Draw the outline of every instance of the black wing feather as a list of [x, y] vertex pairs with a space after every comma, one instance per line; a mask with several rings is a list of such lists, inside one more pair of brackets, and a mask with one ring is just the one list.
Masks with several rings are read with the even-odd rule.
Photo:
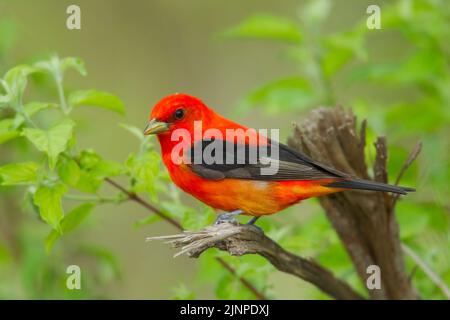
[[[212, 142], [218, 140], [203, 140], [192, 147], [190, 151], [191, 157], [191, 169], [197, 174], [205, 179], [218, 180], [229, 178], [255, 180], [273, 181], [292, 180], [308, 180], [337, 179], [333, 182], [326, 182], [325, 186], [346, 189], [354, 189], [380, 191], [405, 194], [416, 190], [410, 188], [391, 185], [373, 181], [358, 179], [315, 161], [303, 154], [277, 142], [269, 141], [269, 147], [260, 147], [238, 144], [227, 141], [218, 141], [222, 147], [221, 152], [214, 158], [218, 161], [209, 164], [201, 160], [196, 162], [194, 148], [203, 152]], [[262, 155], [269, 158], [273, 161], [278, 161], [278, 171], [273, 175], [262, 174], [262, 169], [269, 166]], [[279, 151], [277, 158], [272, 155], [273, 146], [277, 146]], [[250, 157], [251, 154], [256, 155], [256, 160]], [[227, 164], [227, 156], [231, 163]], [[266, 148], [262, 153], [260, 148]], [[211, 156], [216, 156], [213, 151]]]
[[[203, 140], [192, 147], [190, 151], [191, 157], [191, 169], [197, 174], [205, 179], [218, 180], [228, 178], [258, 180], [311, 180], [337, 178], [349, 178], [349, 176], [343, 173], [319, 163], [281, 143], [270, 141], [268, 146], [252, 146], [234, 143], [229, 141], [217, 140]], [[203, 152], [213, 141], [221, 143], [222, 151], [216, 155], [213, 149], [212, 155], [217, 161], [209, 164], [202, 160], [198, 161], [194, 156], [194, 149], [197, 148]], [[266, 168], [270, 166], [265, 158], [270, 158], [270, 161], [278, 161], [278, 171], [273, 175], [262, 174], [261, 168]], [[279, 148], [278, 157], [272, 154], [275, 145]], [[226, 163], [227, 158], [233, 160], [232, 163]], [[256, 155], [256, 159], [249, 156]], [[264, 158], [260, 155], [268, 155]], [[265, 147], [267, 150], [260, 150]]]

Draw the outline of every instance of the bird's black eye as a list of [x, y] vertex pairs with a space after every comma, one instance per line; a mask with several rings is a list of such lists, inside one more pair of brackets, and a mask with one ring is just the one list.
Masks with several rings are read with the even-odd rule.
[[181, 108], [179, 109], [177, 109], [174, 113], [174, 117], [175, 119], [180, 120], [184, 117], [185, 113], [185, 110]]

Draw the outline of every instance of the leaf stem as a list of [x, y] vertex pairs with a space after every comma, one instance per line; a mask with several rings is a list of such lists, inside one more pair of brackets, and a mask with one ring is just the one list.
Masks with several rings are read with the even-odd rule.
[[25, 119], [25, 121], [33, 127], [36, 128], [38, 128], [37, 124], [31, 119], [25, 111], [22, 110], [19, 112], [21, 116]]
[[61, 106], [61, 108], [66, 116], [67, 115], [71, 112], [70, 111], [69, 107], [67, 104], [64, 91], [62, 77], [61, 75], [56, 75], [55, 80], [59, 98]]

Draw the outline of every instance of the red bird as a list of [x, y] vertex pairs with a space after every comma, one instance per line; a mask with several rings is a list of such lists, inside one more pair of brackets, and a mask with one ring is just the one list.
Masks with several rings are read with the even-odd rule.
[[[218, 222], [232, 219], [234, 215], [241, 214], [254, 216], [250, 223], [254, 222], [258, 217], [275, 213], [305, 199], [351, 189], [371, 190], [406, 194], [414, 189], [359, 179], [319, 163], [299, 152], [279, 143], [256, 133], [257, 141], [244, 133], [249, 128], [222, 117], [197, 98], [186, 94], [173, 94], [164, 98], [155, 105], [151, 113], [149, 122], [144, 131], [144, 135], [157, 134], [161, 148], [163, 161], [174, 183], [183, 190], [211, 207], [227, 212], [219, 216]], [[216, 162], [206, 161], [195, 161], [193, 154], [199, 150], [204, 153], [213, 146], [220, 142], [223, 147], [211, 152]], [[258, 151], [255, 159], [250, 159], [248, 155], [253, 151], [263, 148], [273, 148], [277, 146], [279, 153], [267, 155], [264, 160]], [[263, 174], [261, 168], [267, 168], [267, 159], [277, 165], [278, 170], [272, 174]], [[229, 128], [235, 134], [230, 137]]]

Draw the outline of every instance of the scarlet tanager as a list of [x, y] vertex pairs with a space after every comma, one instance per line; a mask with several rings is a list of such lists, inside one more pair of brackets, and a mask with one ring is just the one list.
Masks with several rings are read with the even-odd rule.
[[[342, 191], [349, 189], [357, 189], [407, 194], [415, 189], [359, 179], [322, 164], [287, 146], [271, 140], [251, 129], [227, 119], [213, 111], [198, 98], [185, 94], [173, 94], [164, 98], [156, 104], [151, 112], [150, 119], [144, 131], [145, 135], [156, 134], [160, 143], [163, 161], [169, 172], [171, 178], [176, 185], [209, 206], [227, 212], [219, 217], [218, 222], [233, 219], [233, 215], [242, 214], [253, 216], [252, 223], [260, 216], [273, 214], [305, 199]], [[271, 165], [276, 167], [273, 172], [263, 172]], [[214, 160], [202, 158], [207, 153]], [[200, 160], [196, 158], [200, 153]], [[262, 155], [263, 148], [266, 153]]]

